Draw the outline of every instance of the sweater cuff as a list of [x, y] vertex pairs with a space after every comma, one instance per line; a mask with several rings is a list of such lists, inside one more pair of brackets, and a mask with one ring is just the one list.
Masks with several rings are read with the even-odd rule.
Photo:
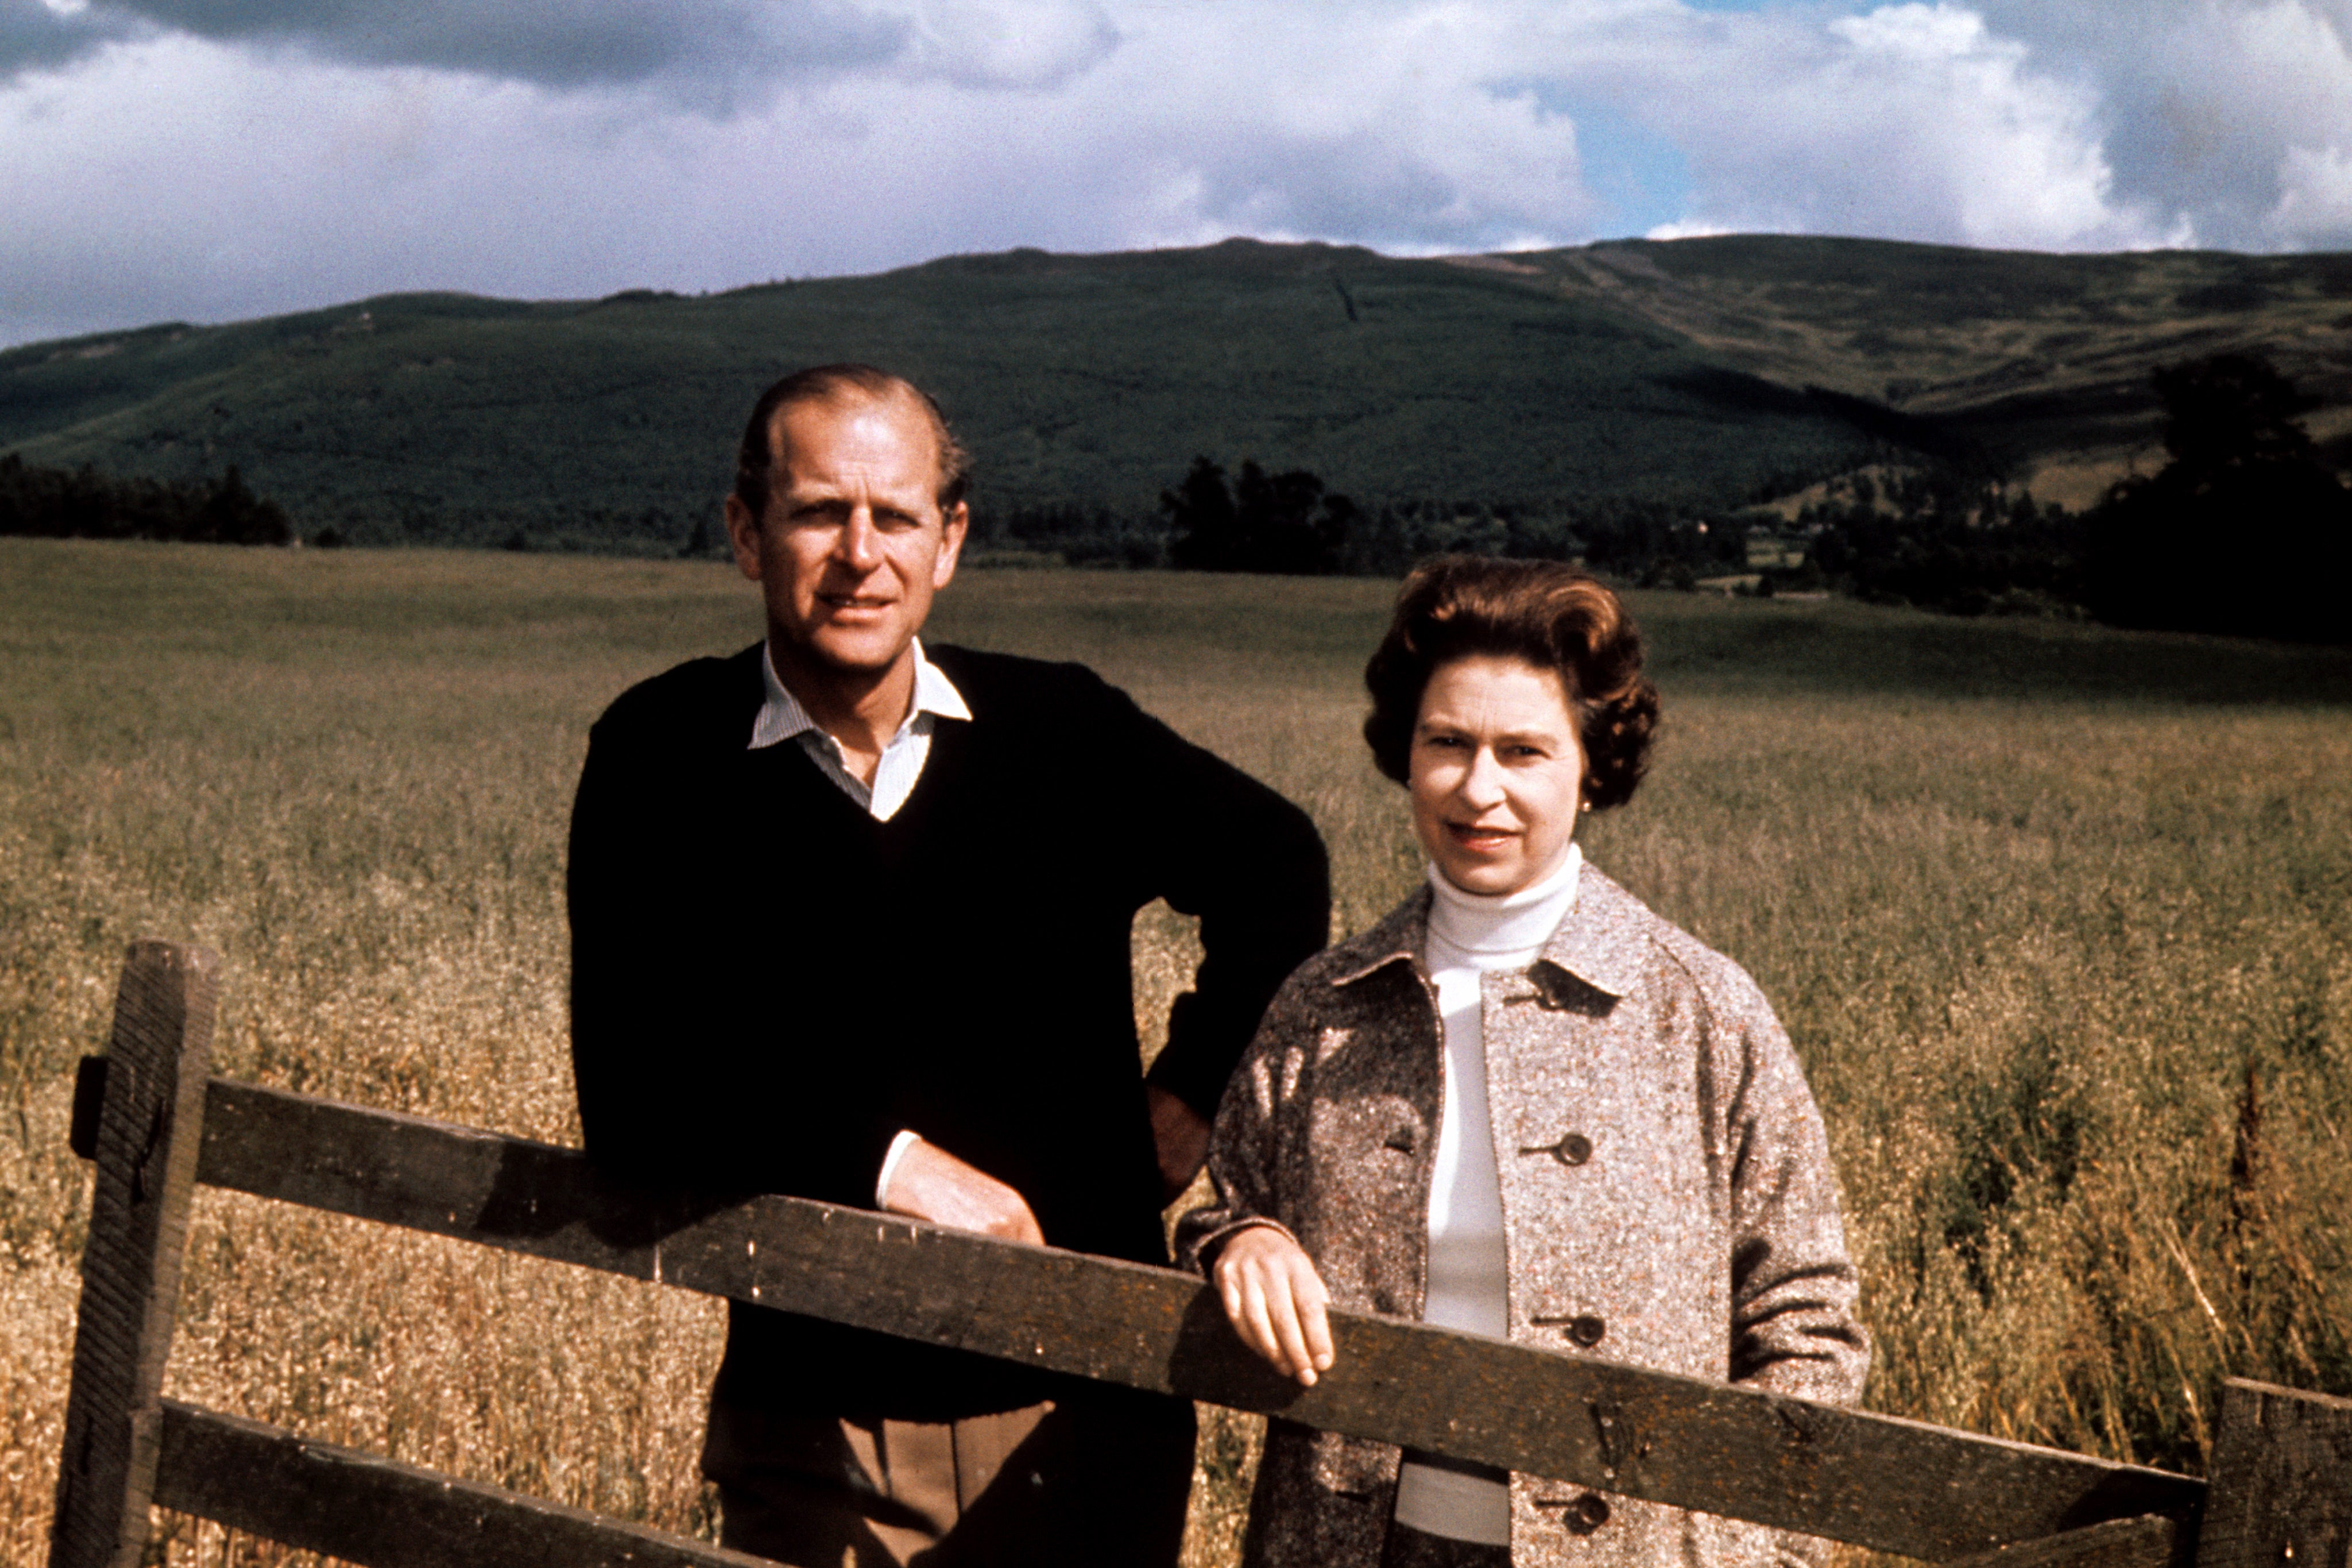
[[908, 1149], [921, 1140], [913, 1131], [902, 1129], [895, 1135], [882, 1162], [874, 1186], [874, 1208], [880, 1211], [887, 1208], [886, 1195], [898, 1165]]

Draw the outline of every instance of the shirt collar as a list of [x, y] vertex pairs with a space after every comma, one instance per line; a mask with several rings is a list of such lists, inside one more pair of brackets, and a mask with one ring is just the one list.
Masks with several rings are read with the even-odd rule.
[[[1545, 945], [1538, 961], [1572, 976], [1612, 998], [1624, 998], [1638, 985], [1649, 946], [1649, 925], [1654, 919], [1633, 896], [1587, 864], [1580, 866], [1577, 902]], [[1432, 892], [1426, 882], [1377, 925], [1341, 946], [1347, 962], [1328, 980], [1334, 987], [1353, 984], [1393, 962], [1415, 963], [1424, 946]]]
[[911, 643], [915, 657], [915, 686], [911, 713], [929, 713], [941, 717], [970, 721], [971, 714], [961, 693], [945, 674], [929, 661], [918, 639]]
[[[763, 643], [759, 662], [766, 697], [755, 719], [748, 749], [760, 749], [793, 738], [818, 727], [803, 706], [775, 673], [769, 645]], [[969, 721], [971, 716], [968, 705], [948, 676], [928, 659], [918, 638], [911, 644], [915, 664], [913, 700], [902, 730], [922, 714]]]

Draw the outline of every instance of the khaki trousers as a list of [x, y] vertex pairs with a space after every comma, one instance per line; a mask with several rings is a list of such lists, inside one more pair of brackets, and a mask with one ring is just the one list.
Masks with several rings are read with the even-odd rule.
[[943, 1423], [809, 1416], [712, 1407], [702, 1469], [719, 1487], [721, 1543], [797, 1568], [981, 1568], [984, 1565], [1068, 1564], [1172, 1568], [1181, 1546], [1192, 1467], [1193, 1417], [1190, 1404], [1127, 1391], [1105, 1390], [1075, 1399]]

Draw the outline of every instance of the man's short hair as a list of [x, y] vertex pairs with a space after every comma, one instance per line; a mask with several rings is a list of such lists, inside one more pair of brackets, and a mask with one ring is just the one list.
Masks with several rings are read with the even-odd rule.
[[1585, 758], [1584, 799], [1598, 811], [1630, 800], [1644, 774], [1660, 706], [1655, 688], [1643, 674], [1639, 632], [1615, 593], [1587, 573], [1560, 562], [1451, 555], [1427, 559], [1412, 570], [1401, 590], [1390, 630], [1368, 664], [1364, 678], [1374, 705], [1363, 730], [1381, 772], [1401, 784], [1409, 780], [1411, 748], [1426, 685], [1438, 668], [1461, 659], [1484, 655], [1517, 660], [1558, 676], [1579, 726]]
[[939, 476], [935, 497], [944, 517], [963, 500], [968, 486], [968, 454], [956, 439], [933, 397], [904, 378], [864, 363], [835, 363], [801, 370], [775, 382], [761, 395], [747, 424], [737, 456], [734, 494], [760, 522], [772, 486], [774, 459], [772, 432], [779, 415], [791, 405], [837, 402], [849, 395], [879, 402], [903, 398], [920, 409], [929, 420], [937, 448]]

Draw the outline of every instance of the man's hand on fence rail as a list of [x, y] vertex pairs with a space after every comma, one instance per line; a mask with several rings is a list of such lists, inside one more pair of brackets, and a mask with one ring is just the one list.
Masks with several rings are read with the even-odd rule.
[[891, 1172], [888, 1189], [881, 1194], [886, 1210], [953, 1228], [1016, 1242], [1044, 1245], [1042, 1231], [1025, 1199], [1016, 1189], [919, 1137], [908, 1145]]

